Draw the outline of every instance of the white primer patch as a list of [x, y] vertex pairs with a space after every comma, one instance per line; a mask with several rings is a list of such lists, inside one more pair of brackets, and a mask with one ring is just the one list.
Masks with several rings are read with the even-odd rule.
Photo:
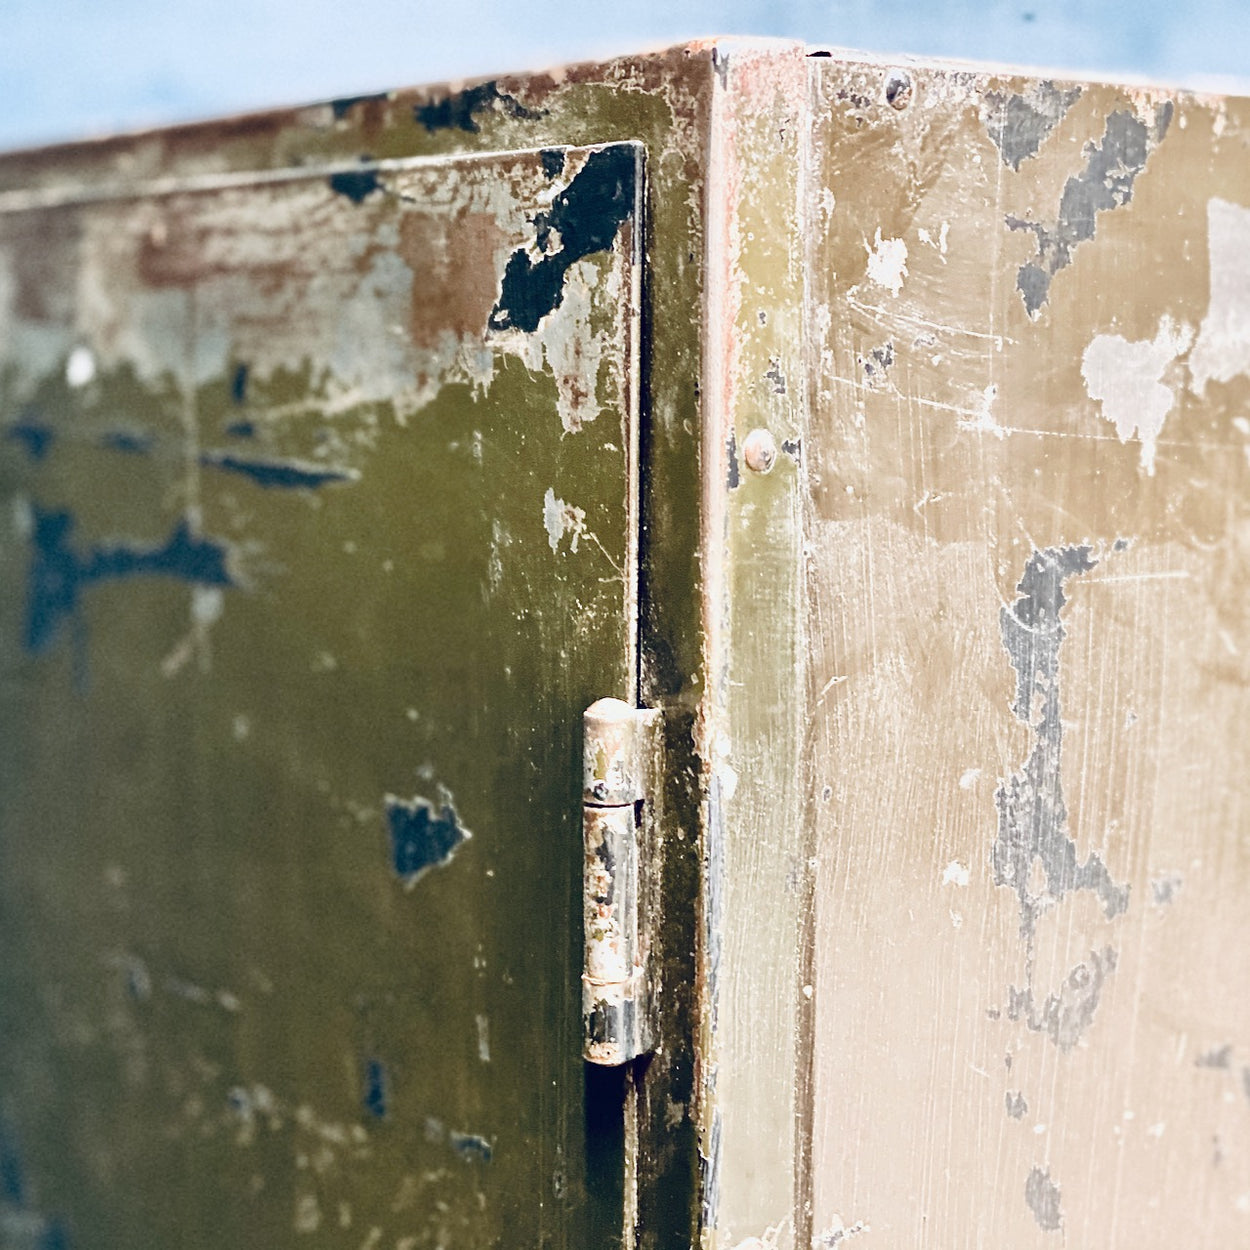
[[942, 881], [943, 886], [954, 885], [965, 888], [970, 882], [970, 869], [957, 860], [953, 860], [949, 863], [944, 871]]
[[895, 238], [883, 239], [878, 227], [872, 247], [865, 245], [868, 253], [867, 278], [875, 284], [889, 290], [895, 298], [899, 295], [907, 275], [907, 248], [904, 240]]
[[1203, 395], [1209, 381], [1226, 382], [1238, 375], [1250, 373], [1250, 209], [1214, 197], [1208, 203], [1209, 304], [1188, 364], [1195, 394]]
[[67, 360], [65, 373], [68, 386], [75, 389], [91, 384], [96, 375], [96, 364], [94, 355], [89, 347], [77, 346], [70, 354]]
[[580, 538], [584, 535], [586, 530], [584, 510], [573, 506], [556, 497], [552, 488], [548, 488], [544, 496], [543, 513], [544, 526], [547, 532], [549, 544], [553, 552], [558, 552], [561, 540], [567, 535], [571, 535], [569, 546], [573, 553], [577, 552]]
[[1169, 317], [1163, 316], [1154, 340], [1130, 341], [1118, 335], [1098, 335], [1090, 342], [1082, 358], [1082, 372], [1089, 398], [1101, 402], [1101, 417], [1113, 423], [1121, 444], [1136, 435], [1141, 441], [1140, 464], [1147, 474], [1153, 475], [1157, 439], [1175, 400], [1173, 389], [1159, 380], [1173, 361], [1187, 350], [1193, 338], [1193, 331], [1185, 325], [1176, 326]]

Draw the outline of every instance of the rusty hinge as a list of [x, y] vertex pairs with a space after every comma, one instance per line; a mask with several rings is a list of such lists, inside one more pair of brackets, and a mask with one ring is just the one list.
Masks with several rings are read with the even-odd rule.
[[651, 916], [655, 903], [653, 864], [656, 858], [655, 799], [658, 768], [660, 712], [635, 707], [616, 699], [599, 699], [584, 712], [584, 788], [583, 793], [585, 954], [582, 980], [583, 1002], [583, 1057], [600, 1065], [620, 1065], [653, 1049], [652, 992], [648, 974]]

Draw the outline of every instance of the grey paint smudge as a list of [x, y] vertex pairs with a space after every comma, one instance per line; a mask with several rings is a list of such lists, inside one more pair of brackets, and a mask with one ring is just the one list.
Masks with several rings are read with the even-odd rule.
[[1014, 1091], [1007, 1091], [1005, 1095], [1005, 1111], [1012, 1119], [1021, 1120], [1028, 1111], [1028, 1104], [1022, 1092]]
[[886, 385], [888, 372], [895, 359], [895, 355], [892, 341], [888, 341], [879, 347], [874, 348], [861, 358], [861, 362], [867, 384], [876, 390]]
[[1062, 1217], [1059, 1188], [1050, 1178], [1048, 1170], [1033, 1166], [1025, 1183], [1025, 1200], [1033, 1214], [1038, 1226], [1044, 1231], [1058, 1231], [1062, 1225]]
[[1152, 899], [1155, 904], [1160, 906], [1172, 903], [1183, 884], [1183, 878], [1177, 874], [1172, 874], [1163, 877], [1151, 880]]
[[1101, 143], [1086, 146], [1087, 164], [1080, 174], [1067, 179], [1054, 225], [1008, 216], [1006, 222], [1010, 229], [1034, 232], [1038, 246], [1037, 259], [1021, 266], [1016, 282], [1030, 317], [1035, 318], [1047, 300], [1052, 277], [1072, 262], [1075, 247], [1095, 236], [1097, 214], [1123, 206], [1131, 200], [1135, 178], [1141, 173], [1151, 152], [1165, 136], [1174, 109], [1170, 101], [1156, 107], [1152, 123], [1146, 123], [1129, 111], [1117, 110], [1108, 116]]
[[1091, 1025], [1100, 1000], [1106, 978], [1116, 969], [1117, 957], [1114, 949], [1107, 947], [1100, 952], [1091, 952], [1088, 961], [1077, 964], [1068, 974], [1058, 991], [1049, 994], [1039, 1009], [1031, 984], [1020, 990], [1009, 986], [1007, 1014], [1010, 1020], [1022, 1020], [1030, 1031], [1044, 1034], [1065, 1053], [1077, 1044]]
[[1221, 1046], [1212, 1048], [1195, 1058], [1195, 1066], [1199, 1068], [1226, 1070], [1230, 1069], [1233, 1047], [1231, 1043], [1227, 1043]]
[[1250, 1100], [1250, 1066], [1241, 1068], [1242, 1087], [1247, 1099]]
[[1035, 156], [1046, 138], [1082, 93], [1078, 86], [1060, 90], [1051, 80], [1031, 83], [1023, 93], [1008, 96], [1000, 92], [986, 93], [984, 119], [989, 136], [999, 151], [1004, 164], [1017, 172], [1022, 162]]
[[[1062, 724], [1059, 691], [1059, 652], [1066, 632], [1059, 614], [1067, 601], [1063, 588], [1068, 579], [1093, 569], [1097, 563], [1087, 545], [1034, 551], [1017, 586], [1020, 598], [1000, 611], [1000, 634], [1017, 678], [1013, 713], [1034, 731], [1034, 747], [1021, 769], [1001, 781], [994, 795], [1000, 823], [990, 859], [996, 884], [1014, 889], [1020, 902], [1022, 937], [1031, 943], [1038, 917], [1070, 891], [1089, 890], [1097, 894], [1109, 919], [1126, 911], [1130, 888], [1116, 884], [1098, 853], [1092, 851], [1083, 863], [1078, 862], [1075, 845], [1068, 832], [1068, 819], [1061, 777]], [[1045, 888], [1034, 893], [1030, 885], [1035, 863], [1039, 863], [1045, 875]]]

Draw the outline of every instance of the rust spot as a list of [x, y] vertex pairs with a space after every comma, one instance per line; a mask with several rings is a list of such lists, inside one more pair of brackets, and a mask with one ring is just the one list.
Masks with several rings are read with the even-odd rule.
[[499, 294], [499, 256], [508, 242], [492, 214], [465, 210], [448, 222], [447, 217], [407, 210], [400, 218], [400, 254], [418, 278], [413, 281], [410, 330], [416, 346], [434, 348], [448, 328], [460, 336], [481, 336]]

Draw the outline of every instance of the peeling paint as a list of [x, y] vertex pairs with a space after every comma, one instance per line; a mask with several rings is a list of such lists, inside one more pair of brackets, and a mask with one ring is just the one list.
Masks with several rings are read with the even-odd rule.
[[567, 536], [569, 537], [569, 548], [572, 553], [577, 553], [580, 538], [586, 533], [585, 511], [567, 503], [562, 499], [556, 497], [553, 488], [548, 488], [544, 496], [543, 511], [543, 520], [552, 553], [558, 552], [561, 541]]
[[1005, 1095], [1005, 1109], [1008, 1116], [1019, 1121], [1027, 1114], [1028, 1104], [1022, 1092], [1016, 1091], [1007, 1091]]
[[1153, 903], [1159, 906], [1167, 905], [1173, 902], [1183, 885], [1183, 878], [1178, 874], [1170, 874], [1152, 879], [1150, 883]]
[[1194, 1061], [1196, 1067], [1201, 1068], [1228, 1070], [1231, 1066], [1233, 1047], [1230, 1042], [1201, 1053]]
[[413, 108], [414, 119], [429, 132], [453, 129], [475, 134], [480, 132], [481, 114], [492, 112], [517, 120], [536, 120], [543, 114], [525, 107], [513, 96], [500, 91], [496, 81], [488, 81]]
[[42, 461], [55, 443], [55, 432], [51, 427], [42, 422], [34, 409], [27, 409], [17, 421], [8, 426], [4, 433], [5, 440], [19, 444], [32, 461]]
[[461, 843], [473, 835], [461, 825], [454, 806], [445, 801], [438, 810], [429, 801], [422, 798], [404, 800], [388, 794], [384, 800], [390, 836], [394, 871], [402, 880], [406, 888], [411, 888], [430, 868], [447, 865]]
[[121, 543], [93, 547], [81, 557], [69, 546], [75, 521], [70, 511], [44, 509], [33, 506], [32, 558], [28, 580], [25, 643], [32, 652], [45, 652], [54, 642], [63, 618], [76, 616], [82, 593], [101, 582], [137, 577], [163, 577], [201, 585], [228, 588], [237, 585], [229, 572], [226, 548], [219, 541], [193, 534], [185, 518], [176, 525], [168, 540], [158, 548]]
[[493, 1153], [492, 1143], [480, 1135], [456, 1132], [449, 1133], [449, 1142], [453, 1149], [467, 1162], [480, 1162], [487, 1163], [491, 1161]]
[[1086, 165], [1081, 173], [1067, 179], [1053, 226], [1012, 216], [1006, 219], [1009, 229], [1033, 232], [1038, 242], [1037, 260], [1025, 264], [1018, 272], [1017, 285], [1029, 316], [1035, 319], [1048, 298], [1051, 279], [1072, 262], [1074, 249], [1095, 236], [1097, 214], [1129, 204], [1136, 178], [1144, 169], [1149, 155], [1166, 134], [1173, 112], [1171, 102], [1159, 105], [1148, 122], [1127, 111], [1118, 109], [1108, 116], [1101, 142], [1086, 146]]
[[998, 149], [1004, 165], [1017, 172], [1024, 160], [1035, 157], [1044, 141], [1080, 96], [1080, 87], [1058, 88], [1051, 80], [1030, 82], [1023, 92], [1008, 96], [1001, 92], [988, 92], [985, 97], [984, 119], [989, 137]]
[[365, 1110], [376, 1119], [386, 1119], [389, 1111], [389, 1076], [385, 1067], [381, 1061], [375, 1058], [370, 1058], [365, 1065], [362, 1101]]
[[1175, 403], [1174, 391], [1160, 380], [1170, 365], [1189, 348], [1194, 334], [1188, 326], [1177, 326], [1166, 316], [1161, 319], [1154, 341], [1130, 341], [1118, 335], [1098, 335], [1089, 343], [1082, 357], [1082, 374], [1089, 397], [1100, 403], [1102, 417], [1113, 423], [1121, 444], [1136, 435], [1141, 443], [1140, 464], [1147, 474], [1154, 475], [1156, 443], [1166, 418]]
[[1022, 989], [1010, 988], [1007, 1013], [1009, 1019], [1023, 1022], [1030, 1031], [1044, 1034], [1065, 1053], [1078, 1043], [1090, 1027], [1099, 1004], [1106, 979], [1117, 967], [1116, 951], [1106, 946], [1101, 952], [1091, 951], [1087, 962], [1078, 963], [1069, 973], [1058, 990], [1049, 994], [1040, 1008], [1036, 1005], [1031, 984]]
[[610, 248], [622, 223], [633, 213], [636, 201], [638, 172], [636, 150], [629, 144], [616, 144], [592, 151], [566, 188], [554, 197], [550, 210], [535, 217], [536, 236], [533, 246], [513, 252], [504, 271], [499, 299], [488, 321], [492, 330], [500, 331], [515, 328], [531, 334], [545, 316], [561, 305], [565, 277], [572, 265], [587, 256]]
[[204, 466], [247, 477], [263, 488], [312, 489], [331, 483], [353, 482], [359, 479], [359, 473], [353, 469], [338, 468], [287, 460], [271, 460], [243, 458], [228, 452], [210, 451], [201, 455], [201, 462]]
[[[1126, 911], [1130, 889], [1115, 883], [1098, 852], [1092, 850], [1083, 863], [1078, 862], [1075, 844], [1068, 833], [1068, 818], [1061, 777], [1062, 726], [1060, 700], [1060, 649], [1066, 633], [1061, 617], [1065, 582], [1094, 568], [1098, 562], [1087, 545], [1034, 551], [1017, 586], [1020, 598], [1000, 611], [1001, 638], [1016, 675], [1016, 692], [1011, 711], [1034, 732], [1034, 745], [1021, 770], [1002, 780], [994, 795], [1000, 821], [990, 860], [996, 884], [1013, 889], [1020, 901], [1021, 935], [1031, 943], [1038, 917], [1071, 891], [1089, 890], [1098, 895], [1108, 919]], [[1030, 885], [1034, 864], [1039, 862], [1045, 875], [1045, 888], [1035, 893]]]
[[1025, 1200], [1039, 1227], [1044, 1231], [1059, 1231], [1063, 1224], [1059, 1186], [1050, 1178], [1049, 1170], [1034, 1166], [1031, 1170], [1025, 1184]]
[[348, 171], [331, 174], [328, 178], [328, 184], [333, 191], [344, 196], [356, 204], [361, 204], [371, 195], [382, 192], [383, 186], [376, 170], [366, 169], [358, 171]]
[[868, 255], [867, 278], [875, 284], [890, 291], [892, 296], [897, 297], [901, 291], [907, 274], [907, 249], [905, 241], [900, 238], [883, 238], [879, 227], [872, 245], [864, 244]]
[[1189, 362], [1193, 391], [1203, 396], [1210, 381], [1225, 383], [1237, 376], [1250, 373], [1250, 209], [1213, 197], [1207, 204], [1209, 282], [1209, 302]]

